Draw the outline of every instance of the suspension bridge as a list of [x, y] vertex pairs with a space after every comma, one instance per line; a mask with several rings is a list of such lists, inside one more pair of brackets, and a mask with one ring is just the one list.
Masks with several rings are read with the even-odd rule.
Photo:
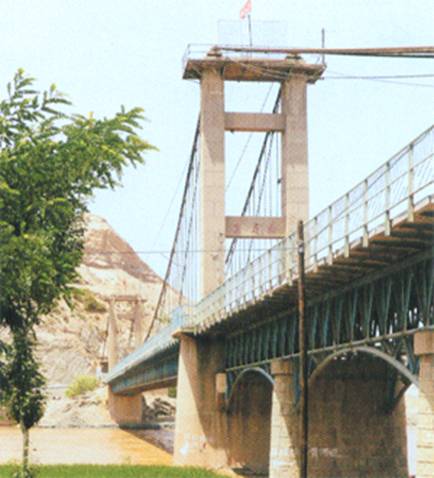
[[[175, 456], [176, 463], [220, 467], [246, 467], [274, 478], [298, 476], [300, 465], [298, 407], [300, 392], [297, 283], [300, 273], [297, 257], [300, 244], [295, 231], [297, 220], [304, 220], [305, 275], [309, 389], [309, 477], [407, 477], [404, 394], [411, 383], [419, 387], [418, 456], [418, 477], [434, 477], [434, 126], [430, 127], [342, 196], [309, 219], [306, 98], [308, 86], [315, 84], [326, 68], [322, 62], [306, 63], [296, 52], [232, 51], [214, 47], [188, 50], [184, 60], [184, 78], [201, 80], [201, 108], [195, 131], [173, 246], [161, 293], [146, 342], [114, 366], [108, 373], [111, 412], [121, 424], [133, 423], [141, 420], [141, 392], [148, 390], [177, 385]], [[262, 133], [263, 137], [248, 192], [239, 216], [225, 215], [225, 132]], [[229, 81], [275, 83], [280, 87], [269, 112], [246, 113], [225, 111], [224, 84]]]

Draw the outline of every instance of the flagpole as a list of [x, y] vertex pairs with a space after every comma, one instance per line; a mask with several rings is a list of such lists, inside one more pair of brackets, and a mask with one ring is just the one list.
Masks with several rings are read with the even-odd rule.
[[248, 17], [248, 21], [249, 39], [249, 43], [251, 49], [253, 45], [252, 40], [252, 30], [251, 19], [251, 15], [249, 12]]

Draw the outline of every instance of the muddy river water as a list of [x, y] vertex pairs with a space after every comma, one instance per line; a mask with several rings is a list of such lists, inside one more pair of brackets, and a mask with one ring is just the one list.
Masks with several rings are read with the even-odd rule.
[[[173, 430], [134, 430], [128, 431], [115, 428], [71, 428], [67, 429], [55, 428], [36, 428], [31, 431], [31, 461], [36, 464], [132, 464], [155, 465], [168, 465], [172, 464], [173, 440]], [[19, 460], [21, 455], [21, 434], [17, 427], [0, 427], [0, 464], [10, 463]], [[415, 474], [416, 429], [410, 426], [407, 431], [408, 445], [408, 458], [410, 475]]]
[[[127, 431], [114, 428], [80, 428], [66, 429], [36, 428], [31, 431], [31, 461], [36, 464], [132, 464], [155, 465], [168, 465], [172, 463], [171, 451], [173, 447], [173, 432], [168, 430], [153, 430]], [[18, 461], [21, 455], [21, 433], [17, 427], [0, 427], [0, 463], [3, 464]]]

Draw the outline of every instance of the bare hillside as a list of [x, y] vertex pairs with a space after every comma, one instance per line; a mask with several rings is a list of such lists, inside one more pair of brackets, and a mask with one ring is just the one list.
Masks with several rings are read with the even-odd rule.
[[145, 331], [149, 323], [162, 285], [162, 280], [133, 250], [130, 245], [117, 234], [104, 219], [89, 214], [87, 220], [88, 226], [86, 236], [84, 260], [79, 269], [81, 280], [74, 293], [74, 305], [71, 309], [63, 300], [51, 315], [45, 319], [37, 332], [40, 345], [39, 352], [45, 373], [50, 383], [68, 384], [77, 374], [94, 373], [99, 364], [100, 358], [106, 351], [107, 325], [110, 301], [112, 301], [116, 312], [119, 334], [119, 351], [121, 356], [125, 355], [134, 348], [133, 328], [134, 310], [139, 298], [141, 325]]

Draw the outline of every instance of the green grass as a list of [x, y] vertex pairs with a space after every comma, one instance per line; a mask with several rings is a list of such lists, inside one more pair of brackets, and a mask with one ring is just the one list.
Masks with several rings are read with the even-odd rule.
[[[120, 465], [109, 465], [105, 466], [93, 465], [55, 465], [51, 466], [42, 466], [34, 467], [37, 473], [35, 478], [216, 478], [221, 476], [206, 470], [195, 468], [167, 467], [161, 466], [142, 466]], [[13, 465], [0, 466], [0, 478], [10, 478], [17, 467]]]

